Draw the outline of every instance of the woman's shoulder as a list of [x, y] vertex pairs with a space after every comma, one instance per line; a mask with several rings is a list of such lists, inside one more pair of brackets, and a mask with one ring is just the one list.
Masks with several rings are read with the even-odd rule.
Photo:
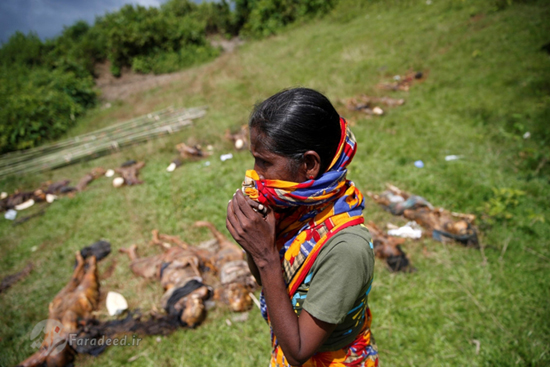
[[372, 238], [367, 228], [362, 225], [357, 225], [355, 226], [348, 227], [333, 235], [322, 248], [319, 254], [319, 260], [322, 262], [331, 258], [334, 258], [340, 261], [346, 259], [350, 261], [354, 260], [363, 262], [375, 259], [372, 247]]
[[[336, 249], [342, 250], [344, 247], [349, 247], [350, 250], [359, 250], [372, 249], [372, 238], [368, 230], [365, 226], [361, 224], [345, 228], [333, 235], [327, 242], [324, 247], [328, 250], [329, 249], [333, 250]], [[345, 246], [340, 245], [345, 244]]]

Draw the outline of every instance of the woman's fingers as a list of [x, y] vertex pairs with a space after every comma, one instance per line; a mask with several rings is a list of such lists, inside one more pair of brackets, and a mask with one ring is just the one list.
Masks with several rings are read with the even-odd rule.
[[253, 220], [257, 219], [257, 213], [250, 205], [247, 201], [243, 193], [239, 189], [235, 194], [232, 200], [233, 204], [233, 208], [238, 218], [242, 221], [246, 219]]

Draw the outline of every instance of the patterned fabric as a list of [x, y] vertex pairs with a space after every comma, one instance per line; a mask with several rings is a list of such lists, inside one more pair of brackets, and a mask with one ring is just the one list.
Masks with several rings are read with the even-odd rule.
[[[355, 138], [344, 119], [340, 117], [341, 137], [337, 152], [327, 171], [318, 178], [299, 183], [276, 180], [261, 180], [256, 171], [252, 170], [247, 171], [243, 187], [244, 193], [254, 200], [270, 207], [293, 208], [287, 212], [277, 213], [276, 244], [279, 249], [284, 278], [291, 300], [309, 272], [323, 245], [335, 234], [344, 228], [364, 223], [362, 212], [364, 205], [363, 196], [351, 181], [346, 180], [347, 168], [357, 149]], [[348, 366], [371, 366], [352, 361], [366, 361], [368, 355], [377, 357], [376, 349], [370, 348], [370, 318], [365, 322], [366, 332], [361, 334], [347, 351], [345, 357], [338, 355], [341, 363], [355, 363]], [[289, 366], [272, 331], [272, 366]], [[269, 322], [265, 300], [263, 293], [260, 300], [262, 315]], [[329, 364], [310, 364], [309, 366], [324, 366]], [[325, 352], [317, 355], [329, 356]], [[333, 364], [337, 366], [347, 364]]]

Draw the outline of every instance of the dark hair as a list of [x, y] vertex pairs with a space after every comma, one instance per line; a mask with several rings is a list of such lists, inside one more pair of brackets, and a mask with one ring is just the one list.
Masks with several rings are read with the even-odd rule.
[[254, 128], [262, 135], [267, 150], [273, 153], [287, 157], [296, 163], [295, 168], [302, 160], [303, 154], [310, 150], [315, 151], [321, 158], [321, 167], [320, 173], [324, 173], [328, 168], [336, 153], [341, 135], [340, 122], [340, 116], [327, 98], [322, 94], [312, 89], [304, 88], [294, 88], [282, 91], [257, 104], [251, 114], [249, 122], [250, 130]]

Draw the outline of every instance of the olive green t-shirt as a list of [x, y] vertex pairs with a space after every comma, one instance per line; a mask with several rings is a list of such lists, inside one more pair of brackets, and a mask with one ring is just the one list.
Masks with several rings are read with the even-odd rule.
[[338, 324], [336, 328], [319, 350], [319, 352], [338, 350], [351, 343], [360, 332], [368, 305], [368, 294], [372, 283], [374, 266], [374, 256], [370, 234], [363, 225], [346, 228], [333, 236], [322, 248], [310, 271], [292, 299], [292, 303], [298, 315], [303, 308], [311, 315], [317, 319], [329, 323]]

